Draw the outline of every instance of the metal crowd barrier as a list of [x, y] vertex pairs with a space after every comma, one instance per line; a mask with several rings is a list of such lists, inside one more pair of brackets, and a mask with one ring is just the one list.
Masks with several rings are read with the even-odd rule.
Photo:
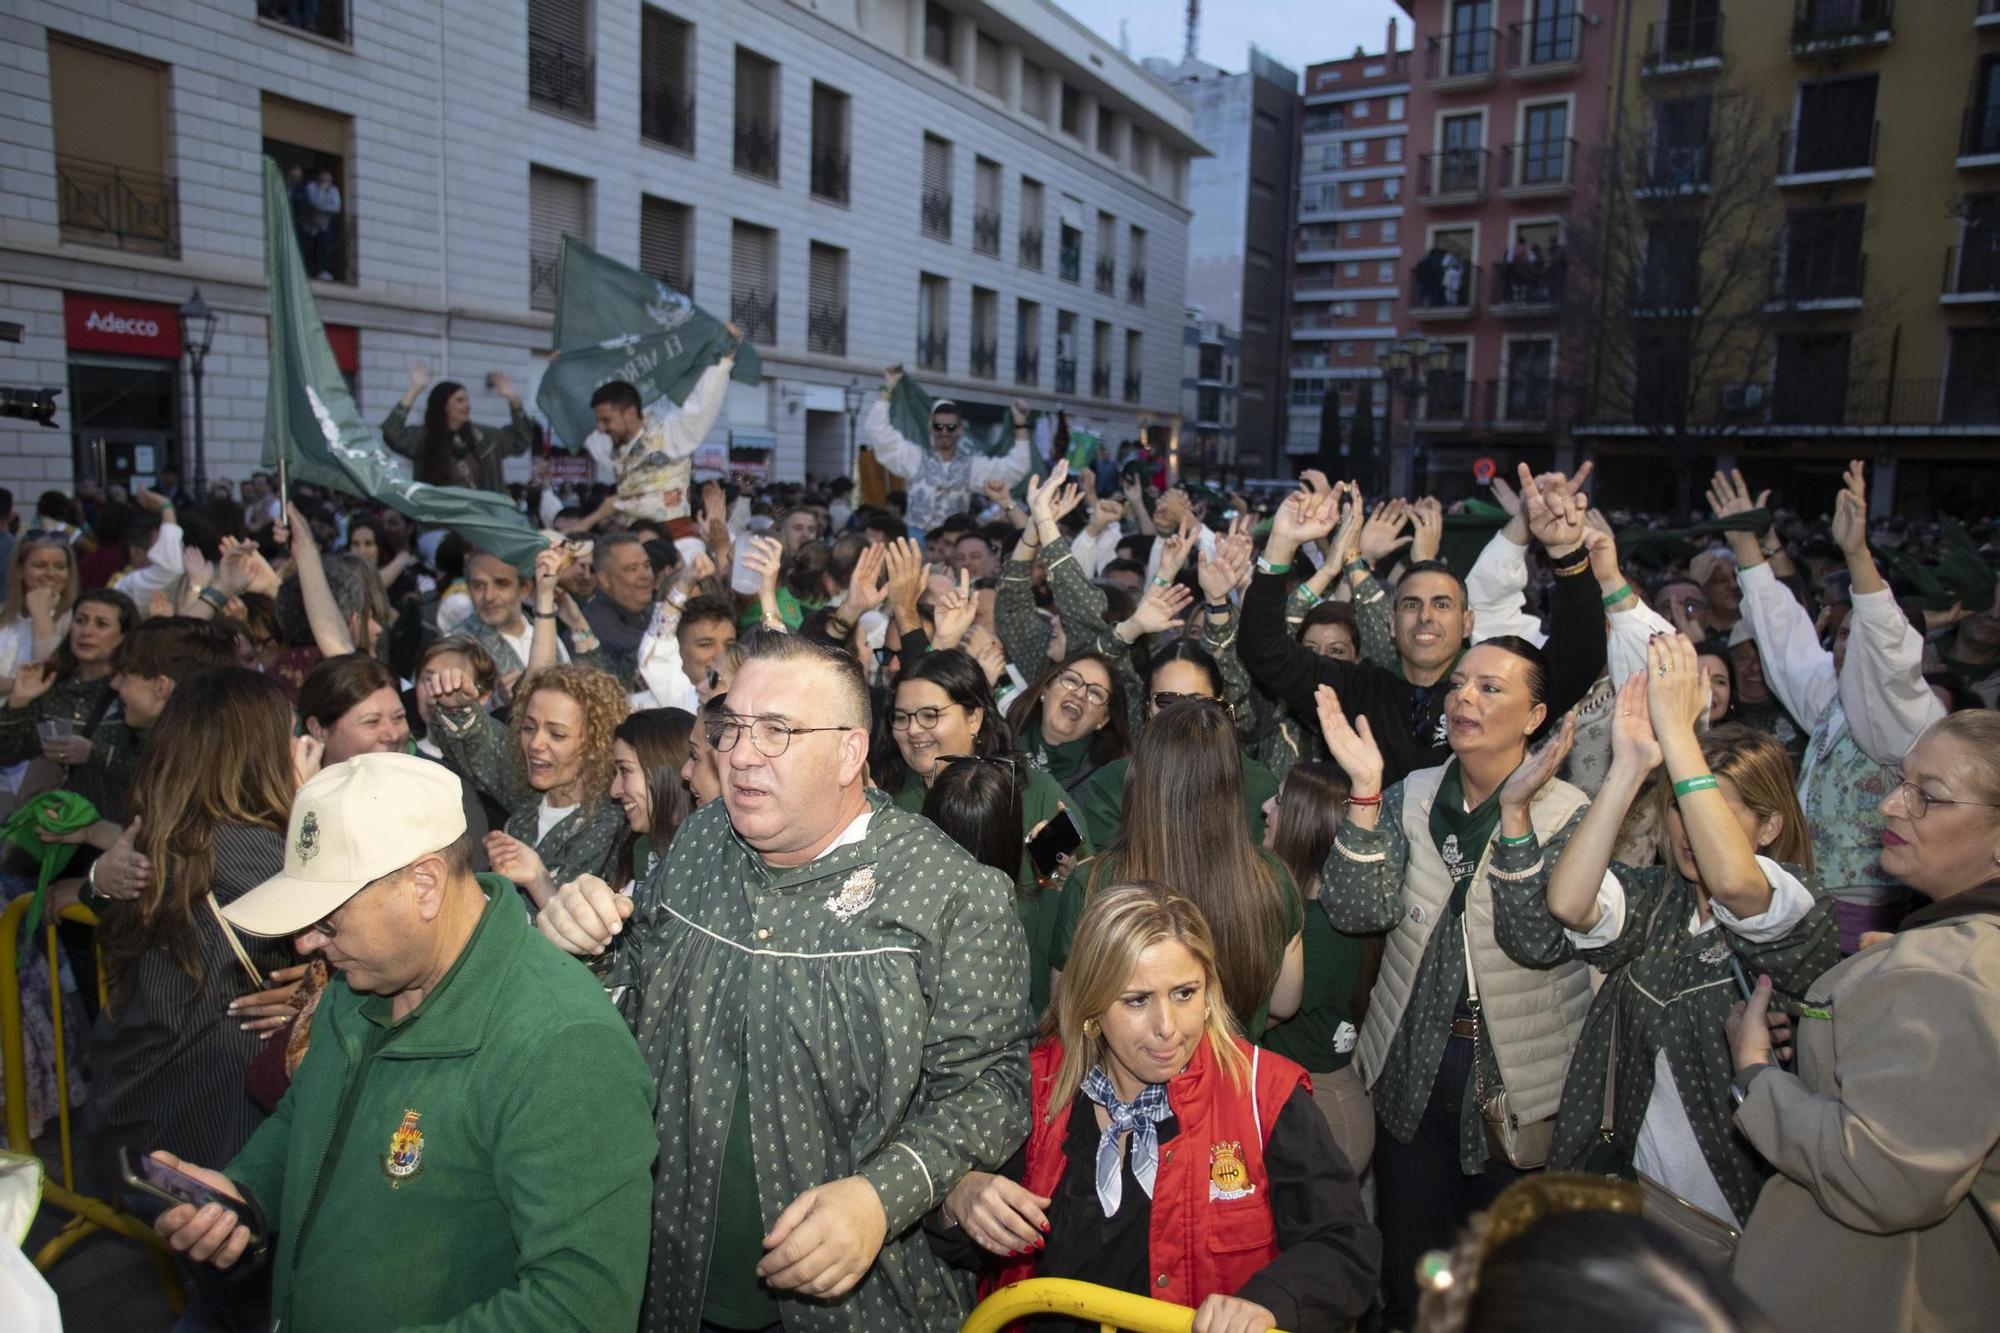
[[[37, 1269], [47, 1272], [84, 1238], [99, 1230], [112, 1231], [146, 1245], [173, 1311], [178, 1313], [186, 1302], [169, 1248], [152, 1227], [113, 1204], [82, 1194], [76, 1187], [60, 970], [61, 957], [56, 928], [58, 918], [94, 927], [97, 919], [88, 908], [72, 904], [48, 915], [44, 927], [50, 989], [61, 1162], [61, 1183], [44, 1176], [41, 1200], [72, 1215], [56, 1234], [32, 1256]], [[32, 1157], [36, 1151], [29, 1133], [19, 960], [22, 925], [33, 895], [22, 895], [0, 912], [0, 1070], [4, 1076], [7, 1147]], [[104, 976], [99, 968], [99, 1002], [104, 1002]]]
[[1190, 1333], [1196, 1310], [1092, 1283], [1067, 1279], [1035, 1278], [1013, 1284], [994, 1292], [979, 1304], [961, 1326], [960, 1333], [998, 1333], [1017, 1320], [1038, 1315], [1056, 1315], [1084, 1321], [1096, 1320], [1102, 1333]]

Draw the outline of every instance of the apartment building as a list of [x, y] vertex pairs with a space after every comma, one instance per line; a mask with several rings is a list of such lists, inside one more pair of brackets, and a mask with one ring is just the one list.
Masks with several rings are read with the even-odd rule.
[[1047, 0], [448, 0], [417, 8], [374, 0], [323, 0], [315, 6], [206, 0], [51, 1], [1, 19], [14, 70], [0, 122], [9, 167], [0, 194], [0, 317], [25, 326], [0, 382], [62, 388], [60, 430], [0, 426], [0, 483], [29, 494], [89, 476], [138, 481], [171, 464], [190, 474], [193, 405], [177, 311], [197, 287], [216, 320], [204, 365], [204, 444], [210, 474], [240, 477], [257, 465], [267, 370], [260, 197], [263, 156], [340, 197], [308, 215], [316, 298], [365, 417], [388, 412], [415, 361], [469, 386], [477, 421], [505, 419], [486, 374], [505, 371], [530, 398], [549, 351], [556, 257], [565, 233], [660, 277], [737, 322], [764, 353], [765, 383], [736, 387], [700, 464], [753, 476], [829, 476], [847, 467], [845, 387], [897, 361], [995, 424], [1017, 393], [1106, 435], [1173, 444], [1180, 420], [1189, 157], [1201, 153], [1187, 105]]
[[1183, 444], [1180, 475], [1187, 480], [1224, 479], [1227, 469], [1234, 468], [1236, 477], [1269, 475], [1263, 459], [1239, 462], [1222, 452], [1236, 437], [1242, 405], [1240, 390], [1243, 344], [1238, 334], [1225, 323], [1204, 319], [1202, 309], [1191, 306], [1186, 313], [1182, 386]]
[[[1317, 452], [1329, 393], [1345, 420], [1353, 417], [1361, 381], [1380, 378], [1379, 358], [1397, 336], [1403, 301], [1401, 252], [1405, 237], [1412, 52], [1398, 49], [1397, 23], [1389, 22], [1383, 50], [1310, 66], [1306, 69], [1299, 153], [1299, 197], [1293, 253], [1285, 453], [1296, 458]], [[1371, 391], [1367, 396], [1378, 418], [1385, 410], [1386, 394]]]

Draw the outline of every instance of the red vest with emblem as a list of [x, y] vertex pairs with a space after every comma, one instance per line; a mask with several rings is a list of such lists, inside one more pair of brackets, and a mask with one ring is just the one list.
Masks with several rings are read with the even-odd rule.
[[[1302, 1066], [1236, 1038], [1236, 1045], [1253, 1072], [1241, 1090], [1216, 1066], [1208, 1042], [1203, 1040], [1186, 1070], [1168, 1082], [1168, 1101], [1179, 1128], [1172, 1141], [1162, 1144], [1151, 1204], [1149, 1236], [1149, 1282], [1142, 1295], [1195, 1308], [1213, 1293], [1232, 1294], [1279, 1255], [1263, 1149], [1280, 1110], [1296, 1088], [1311, 1086]], [[1031, 1051], [1031, 1129], [1022, 1184], [1037, 1195], [1053, 1197], [1068, 1166], [1064, 1152], [1070, 1108], [1050, 1108], [1050, 1095], [1064, 1055], [1060, 1040], [1052, 1037]], [[1004, 1267], [982, 1283], [981, 1294], [1036, 1276], [1033, 1262]], [[1085, 1160], [1076, 1168], [1094, 1175], [1095, 1161]]]

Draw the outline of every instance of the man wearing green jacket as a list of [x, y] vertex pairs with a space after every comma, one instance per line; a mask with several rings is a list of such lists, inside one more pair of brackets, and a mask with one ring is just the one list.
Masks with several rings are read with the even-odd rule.
[[432, 1330], [626, 1330], [636, 1323], [646, 1271], [650, 1169], [655, 1153], [650, 1079], [629, 1034], [597, 984], [533, 932], [505, 880], [472, 873], [458, 779], [440, 765], [404, 754], [369, 754], [332, 766], [301, 787], [292, 807], [284, 871], [221, 910], [234, 929], [257, 936], [292, 936], [300, 953], [321, 952], [345, 980], [330, 984], [312, 1020], [310, 1047], [280, 1107], [220, 1173], [153, 1154], [226, 1195], [255, 1201], [269, 1235], [257, 1239], [222, 1205], [170, 1207], [155, 1224], [177, 1252], [228, 1269], [259, 1239], [270, 1242], [274, 1325], [288, 1333], [420, 1326]]

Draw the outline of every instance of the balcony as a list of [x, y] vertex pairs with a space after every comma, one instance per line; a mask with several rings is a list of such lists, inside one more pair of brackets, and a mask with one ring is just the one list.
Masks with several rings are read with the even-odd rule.
[[850, 157], [837, 143], [823, 142], [813, 144], [811, 160], [811, 193], [818, 198], [843, 205], [850, 203]]
[[1002, 226], [1000, 212], [994, 208], [977, 208], [974, 213], [973, 224], [973, 247], [976, 252], [997, 257], [999, 253]]
[[2000, 304], [2000, 243], [2000, 231], [1989, 226], [1975, 229], [1968, 228], [1968, 235], [1975, 238], [1965, 247], [1950, 247], [1946, 250], [1940, 303], [1947, 305], [1985, 305]]
[[1146, 301], [1146, 269], [1134, 267], [1128, 272], [1127, 287], [1127, 299], [1129, 303], [1143, 306]]
[[737, 171], [775, 182], [779, 175], [779, 130], [756, 120], [748, 120], [737, 123], [734, 133], [733, 162]]
[[1296, 337], [1332, 339], [1344, 327], [1341, 320], [1329, 314], [1302, 313], [1294, 316], [1291, 322], [1292, 331]]
[[918, 336], [916, 344], [916, 356], [919, 368], [940, 371], [948, 370], [949, 350], [949, 337], [947, 332], [938, 331]]
[[998, 350], [997, 339], [976, 339], [971, 347], [969, 364], [970, 372], [974, 377], [992, 380], [997, 378]]
[[1142, 397], [1142, 376], [1135, 373], [1129, 373], [1124, 377], [1123, 388], [1123, 401], [1130, 403], [1138, 403]]
[[1503, 197], [1517, 199], [1555, 197], [1570, 194], [1574, 188], [1578, 145], [1574, 139], [1547, 139], [1506, 145], [1502, 147], [1501, 193]]
[[1426, 77], [1434, 92], [1466, 91], [1491, 86], [1495, 79], [1500, 33], [1491, 29], [1467, 29], [1426, 39]]
[[1793, 55], [1801, 57], [1889, 44], [1893, 36], [1893, 0], [1796, 0], [1791, 40]]
[[1099, 294], [1116, 295], [1116, 262], [1113, 257], [1106, 255], [1098, 258], [1095, 264], [1095, 289]]
[[1433, 207], [1463, 206], [1477, 203], [1485, 198], [1490, 152], [1482, 148], [1460, 148], [1419, 155], [1416, 195], [1421, 202]]
[[1474, 396], [1470, 382], [1462, 373], [1444, 373], [1430, 376], [1417, 410], [1417, 421], [1420, 426], [1434, 431], [1463, 429], [1471, 424], [1471, 410]]
[[1039, 349], [1022, 349], [1017, 351], [1015, 371], [1015, 380], [1016, 384], [1032, 386], [1039, 383]]
[[1559, 250], [1551, 259], [1532, 254], [1526, 259], [1505, 258], [1492, 267], [1491, 313], [1503, 318], [1548, 317], [1563, 309], [1566, 283], [1567, 259]]
[[807, 351], [815, 353], [838, 356], [846, 355], [847, 308], [817, 303], [809, 308], [807, 324]]
[[1582, 15], [1573, 13], [1535, 18], [1531, 21], [1512, 24], [1508, 30], [1508, 67], [1511, 78], [1522, 81], [1563, 78], [1580, 70], [1582, 47]]
[[179, 257], [177, 182], [173, 179], [61, 156], [56, 163], [59, 222], [63, 240], [173, 258]]
[[1551, 375], [1524, 372], [1520, 375], [1484, 382], [1484, 421], [1494, 430], [1529, 430], [1546, 429], [1553, 419], [1557, 386]]
[[1788, 255], [1781, 254], [1772, 264], [1770, 295], [1765, 308], [1772, 313], [1856, 310], [1861, 308], [1867, 256], [1850, 249], [1806, 247]]
[[753, 288], [733, 293], [731, 303], [731, 320], [737, 325], [746, 341], [768, 345], [776, 342], [776, 317], [777, 299], [775, 293], [765, 293]]
[[1843, 125], [1818, 126], [1780, 134], [1776, 185], [1782, 187], [1804, 186], [1873, 178], [1878, 124], [1873, 120]]
[[1055, 388], [1057, 393], [1074, 394], [1076, 390], [1077, 364], [1075, 360], [1058, 358], [1055, 367]]
[[2000, 100], [1990, 104], [1976, 103], [1967, 107], [1963, 114], [1957, 165], [1960, 169], [1978, 169], [2000, 167]]
[[[1946, 433], [1985, 437], [2000, 435], [2000, 380], [1979, 373], [1948, 380], [1852, 380], [1842, 373], [1801, 376], [1776, 382], [1744, 382], [1721, 385], [1689, 424], [1698, 430], [1715, 431], [1723, 427], [1740, 436], [1931, 434]], [[1645, 404], [1636, 400], [1596, 414], [1580, 427], [1578, 434], [1645, 431]], [[1660, 419], [1672, 421], [1673, 408]]]
[[349, 36], [346, 24], [346, 4], [337, 2], [312, 5], [298, 3], [294, 0], [257, 0], [257, 14], [260, 19], [341, 44], [347, 44]]
[[951, 240], [953, 205], [953, 197], [950, 193], [926, 188], [920, 200], [922, 232], [932, 238], [947, 241]]
[[1654, 22], [1648, 25], [1646, 45], [1641, 64], [1642, 77], [1661, 77], [1720, 69], [1722, 65], [1722, 14], [1716, 13]]
[[1704, 143], [1696, 144], [1656, 146], [1640, 166], [1640, 176], [1634, 187], [1635, 196], [1641, 198], [1668, 198], [1706, 194], [1710, 188], [1708, 146]]
[[1691, 317], [1699, 314], [1701, 307], [1698, 263], [1694, 255], [1675, 255], [1645, 264], [1638, 276], [1629, 313], [1634, 318], [1658, 319]]
[[1426, 258], [1413, 267], [1411, 273], [1409, 311], [1412, 318], [1421, 322], [1469, 318], [1477, 308], [1480, 266], [1466, 264], [1455, 255], [1448, 255], [1443, 259]]
[[671, 85], [663, 88], [649, 88], [641, 92], [641, 137], [651, 143], [689, 153], [694, 151], [695, 107], [693, 96]]
[[531, 106], [588, 120], [594, 117], [594, 57], [576, 46], [531, 32], [528, 44], [528, 95]]
[[1074, 283], [1080, 283], [1082, 251], [1080, 242], [1074, 245], [1064, 244], [1059, 250], [1059, 276], [1062, 280]]
[[1020, 230], [1018, 244], [1019, 262], [1022, 267], [1035, 271], [1041, 271], [1043, 260], [1043, 233], [1040, 228], [1025, 227]]

